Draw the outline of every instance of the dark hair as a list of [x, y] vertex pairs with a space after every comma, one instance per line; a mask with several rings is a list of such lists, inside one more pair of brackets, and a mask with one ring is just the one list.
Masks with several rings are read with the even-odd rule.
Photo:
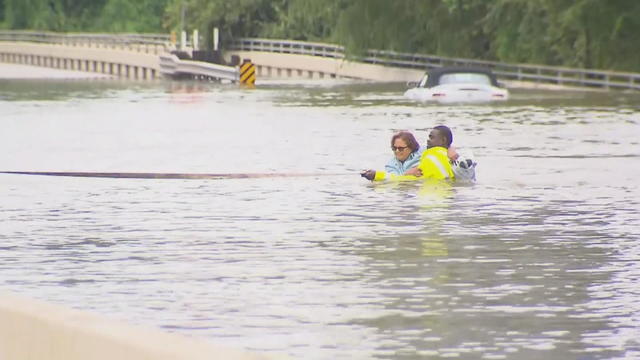
[[399, 138], [406, 142], [407, 146], [411, 149], [411, 153], [417, 151], [420, 147], [419, 143], [418, 142], [415, 138], [413, 134], [407, 131], [400, 131], [392, 136], [391, 141], [391, 146], [394, 146], [394, 143], [397, 138]]
[[451, 145], [453, 141], [453, 136], [452, 132], [448, 127], [443, 125], [440, 125], [433, 128], [439, 131], [441, 135], [445, 137], [446, 141], [446, 146], [448, 149]]

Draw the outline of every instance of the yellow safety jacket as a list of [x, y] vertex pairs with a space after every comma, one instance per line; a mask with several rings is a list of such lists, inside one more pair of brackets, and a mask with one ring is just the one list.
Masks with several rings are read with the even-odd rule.
[[373, 181], [382, 181], [386, 180], [393, 181], [409, 181], [419, 179], [454, 179], [454, 175], [447, 153], [447, 149], [443, 147], [432, 147], [424, 151], [421, 156], [420, 161], [417, 167], [422, 171], [422, 175], [420, 178], [410, 175], [403, 175], [389, 174], [383, 171], [376, 171]]
[[454, 179], [454, 175], [449, 158], [448, 159], [447, 149], [443, 147], [432, 147], [423, 152], [419, 163], [417, 167], [422, 171], [422, 177], [432, 179]]

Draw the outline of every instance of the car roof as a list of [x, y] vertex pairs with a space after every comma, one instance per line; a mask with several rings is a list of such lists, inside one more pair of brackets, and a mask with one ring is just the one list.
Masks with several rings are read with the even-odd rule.
[[429, 76], [427, 80], [426, 87], [428, 88], [439, 85], [439, 80], [442, 75], [454, 73], [478, 73], [487, 75], [490, 79], [493, 86], [499, 87], [496, 77], [493, 73], [490, 68], [485, 67], [471, 66], [452, 66], [448, 67], [444, 67], [434, 68], [428, 70], [428, 74]]

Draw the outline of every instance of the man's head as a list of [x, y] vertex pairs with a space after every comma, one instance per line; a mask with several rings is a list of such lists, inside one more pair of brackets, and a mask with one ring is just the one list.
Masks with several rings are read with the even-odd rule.
[[448, 127], [443, 125], [440, 125], [433, 128], [430, 133], [428, 137], [427, 144], [427, 148], [438, 146], [446, 148], [449, 148], [453, 141], [453, 136], [451, 131]]

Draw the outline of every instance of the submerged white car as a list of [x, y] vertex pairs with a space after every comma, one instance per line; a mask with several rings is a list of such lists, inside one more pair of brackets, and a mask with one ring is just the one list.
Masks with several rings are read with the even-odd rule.
[[495, 75], [487, 68], [472, 67], [443, 67], [430, 70], [424, 76], [419, 83], [411, 83], [407, 84], [414, 87], [406, 91], [404, 95], [408, 99], [420, 101], [457, 102], [478, 102], [501, 101], [507, 100], [509, 96], [508, 90], [500, 86], [496, 79]]

